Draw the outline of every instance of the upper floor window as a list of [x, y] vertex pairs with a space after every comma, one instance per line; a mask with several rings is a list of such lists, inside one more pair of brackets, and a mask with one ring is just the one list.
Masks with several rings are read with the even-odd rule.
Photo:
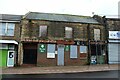
[[100, 29], [94, 29], [94, 40], [100, 40]]
[[73, 32], [73, 29], [70, 27], [65, 27], [65, 38], [72, 38], [73, 33], [72, 35]]
[[3, 36], [14, 36], [14, 32], [15, 24], [13, 23], [0, 23], [0, 35]]
[[39, 37], [43, 37], [47, 36], [47, 26], [40, 26], [39, 29]]

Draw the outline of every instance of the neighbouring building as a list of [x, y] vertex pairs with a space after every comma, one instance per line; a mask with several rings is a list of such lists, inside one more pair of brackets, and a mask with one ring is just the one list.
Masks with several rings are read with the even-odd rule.
[[0, 16], [0, 67], [12, 67], [16, 65], [17, 63], [17, 57], [18, 49], [18, 45], [20, 38], [20, 29], [19, 31], [20, 27], [21, 15], [16, 15], [4, 14], [0, 14], [1, 18]]
[[103, 25], [93, 18], [88, 16], [83, 16], [64, 14], [44, 13], [32, 12], [30, 12], [23, 16], [23, 17], [21, 21], [21, 25], [20, 30], [21, 30], [20, 37], [21, 38], [19, 43], [18, 54], [18, 64], [21, 65], [27, 65], [46, 66], [58, 66], [77, 65], [85, 65], [90, 63], [91, 64], [102, 64], [107, 63], [107, 50], [106, 46], [107, 42], [107, 39], [105, 35], [106, 29]]
[[120, 64], [120, 58], [119, 60], [120, 54], [120, 18], [106, 18], [107, 23], [108, 27], [109, 34], [108, 41], [109, 42], [108, 45], [108, 52], [109, 54], [108, 53], [109, 61], [108, 63], [111, 64]]

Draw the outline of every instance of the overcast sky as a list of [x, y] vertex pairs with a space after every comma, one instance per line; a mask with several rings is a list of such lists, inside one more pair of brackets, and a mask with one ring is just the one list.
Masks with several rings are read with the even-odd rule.
[[118, 15], [118, 3], [120, 0], [0, 0], [0, 13], [3, 14], [18, 14], [23, 15], [30, 11], [35, 12], [40, 12], [51, 13], [55, 13], [68, 14], [79, 15], [92, 16], [92, 12], [94, 12], [94, 14], [103, 15]]

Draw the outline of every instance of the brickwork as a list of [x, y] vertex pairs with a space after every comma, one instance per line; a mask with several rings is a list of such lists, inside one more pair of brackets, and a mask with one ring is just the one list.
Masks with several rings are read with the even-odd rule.
[[107, 20], [108, 27], [109, 31], [120, 31], [120, 20], [115, 19], [117, 20]]
[[[77, 53], [78, 57], [75, 59], [71, 59], [70, 56], [70, 51], [65, 51], [64, 54], [64, 65], [66, 66], [71, 65], [75, 65], [73, 66], [78, 65], [86, 65], [87, 63], [87, 53], [85, 53], [82, 55], [82, 53], [79, 53], [79, 49], [78, 50], [78, 55]], [[57, 66], [57, 60], [58, 56], [59, 55], [55, 54], [55, 58], [49, 59], [51, 58], [47, 58], [47, 52], [43, 53], [40, 53], [38, 50], [37, 57], [37, 66]], [[77, 47], [79, 48], [79, 46]], [[82, 56], [80, 56], [81, 54]]]

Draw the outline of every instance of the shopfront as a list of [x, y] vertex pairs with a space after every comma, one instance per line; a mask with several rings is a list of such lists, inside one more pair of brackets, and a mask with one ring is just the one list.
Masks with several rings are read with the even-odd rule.
[[18, 43], [16, 41], [12, 40], [0, 40], [0, 60], [1, 58], [0, 63], [0, 67], [14, 67], [15, 66], [17, 62], [16, 63], [17, 59], [17, 47]]
[[99, 42], [93, 42], [95, 43], [92, 42], [91, 46], [90, 44], [91, 53], [90, 51], [91, 55], [90, 54], [91, 57], [90, 58], [91, 62], [89, 63], [94, 64], [105, 64], [106, 60], [105, 62], [105, 59], [107, 55], [106, 54], [106, 50], [105, 43]]
[[119, 60], [120, 54], [120, 31], [109, 31], [109, 39], [108, 48], [109, 52], [108, 50], [109, 56], [109, 64], [120, 64], [120, 58]]

